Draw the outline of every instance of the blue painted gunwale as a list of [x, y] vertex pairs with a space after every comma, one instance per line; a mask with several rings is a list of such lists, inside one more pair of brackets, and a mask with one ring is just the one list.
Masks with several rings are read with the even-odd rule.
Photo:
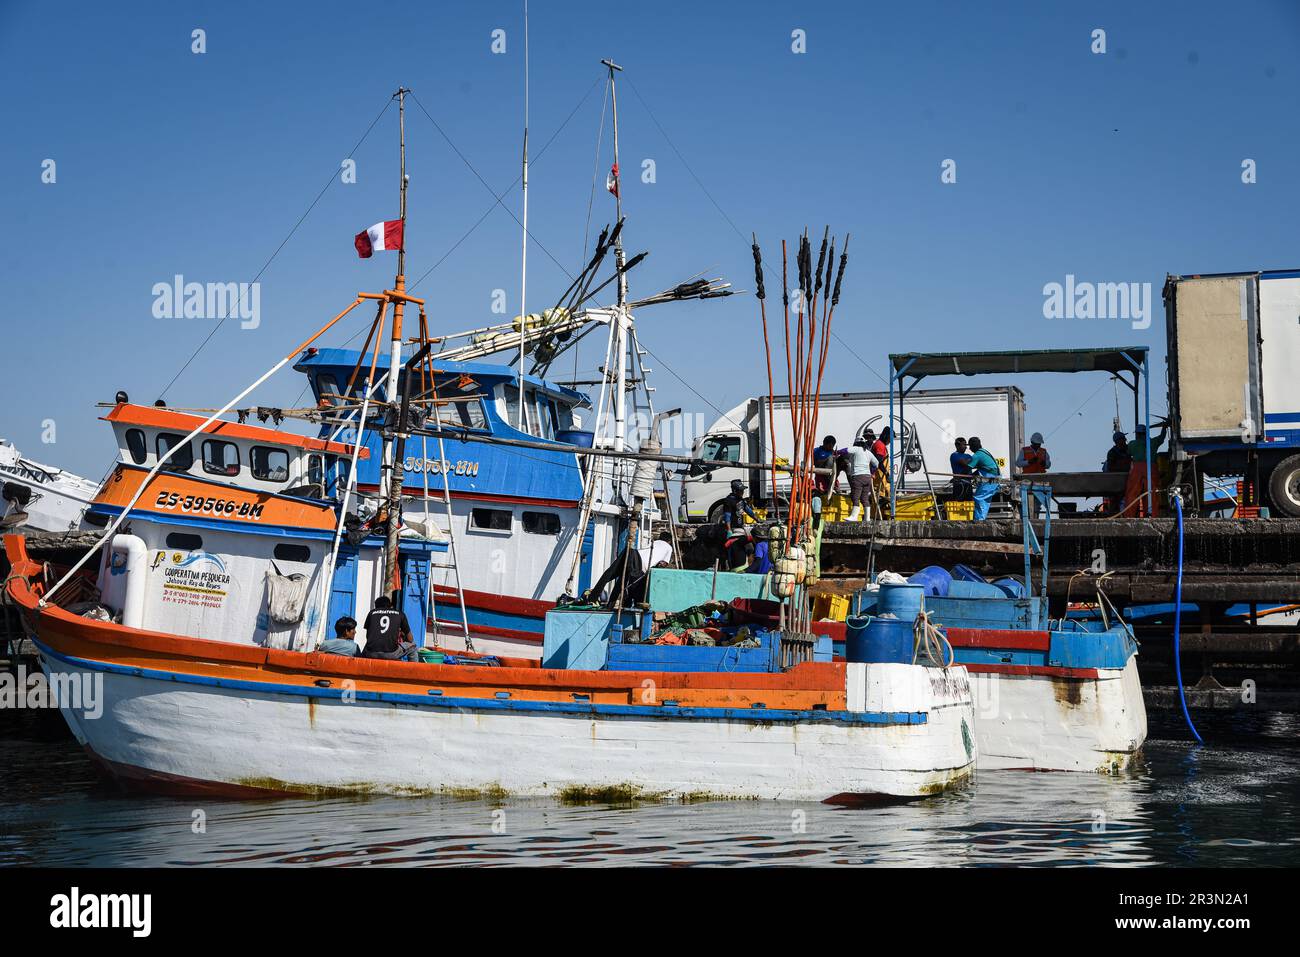
[[[921, 725], [928, 722], [928, 714], [900, 712], [860, 712], [811, 710], [699, 708], [681, 707], [665, 703], [655, 706], [539, 701], [512, 699], [450, 698], [440, 692], [424, 696], [349, 689], [349, 694], [357, 700], [406, 706], [442, 712], [515, 713], [532, 713], [630, 718], [648, 717], [664, 720], [711, 721], [747, 723], [839, 724], [853, 726]], [[341, 699], [346, 689], [311, 687], [230, 679], [121, 665], [64, 655], [37, 639], [33, 641], [42, 655], [72, 666], [99, 672], [207, 687], [322, 700]]]

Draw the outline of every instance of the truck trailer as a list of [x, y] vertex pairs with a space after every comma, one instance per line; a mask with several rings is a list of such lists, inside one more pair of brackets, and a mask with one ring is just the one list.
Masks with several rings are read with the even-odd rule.
[[1175, 485], [1190, 484], [1203, 502], [1205, 496], [1200, 484], [1203, 477], [1246, 477], [1281, 516], [1300, 517], [1300, 378], [1294, 363], [1300, 355], [1300, 269], [1207, 275], [1168, 276], [1163, 290], [1168, 354], [1170, 449]]
[[[1014, 386], [918, 390], [908, 396], [904, 422], [914, 431], [920, 447], [892, 470], [896, 477], [902, 469], [901, 489], [926, 490], [928, 471], [937, 490], [949, 484], [949, 458], [955, 437], [979, 436], [1005, 473], [1024, 442], [1024, 395]], [[740, 463], [785, 464], [792, 458], [793, 441], [789, 396], [775, 396], [772, 418], [776, 434], [769, 425], [768, 396], [748, 398], [714, 422], [694, 444], [691, 455], [707, 460], [724, 460]], [[682, 522], [718, 522], [732, 479], [744, 481], [754, 501], [766, 505], [772, 498], [771, 469], [694, 465], [680, 473], [682, 477], [679, 517]], [[868, 427], [879, 433], [889, 422], [889, 392], [823, 393], [820, 403], [813, 444], [819, 444], [824, 436], [834, 435], [838, 447], [849, 447]], [[789, 493], [790, 475], [778, 472], [775, 499], [784, 504]]]

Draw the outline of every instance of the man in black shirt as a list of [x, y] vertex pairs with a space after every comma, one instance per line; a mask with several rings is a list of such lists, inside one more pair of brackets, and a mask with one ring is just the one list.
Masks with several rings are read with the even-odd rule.
[[392, 601], [387, 596], [380, 596], [365, 622], [366, 644], [361, 657], [391, 660], [418, 661], [417, 647], [410, 641], [411, 629], [404, 612], [394, 609]]

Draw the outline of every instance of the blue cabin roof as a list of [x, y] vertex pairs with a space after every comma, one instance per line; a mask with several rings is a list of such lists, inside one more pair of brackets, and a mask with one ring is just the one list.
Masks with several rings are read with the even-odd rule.
[[[357, 350], [328, 348], [307, 351], [294, 366], [295, 371], [310, 375], [327, 372], [351, 374], [362, 354]], [[432, 360], [435, 371], [468, 375], [492, 385], [502, 382], [518, 383], [518, 373], [508, 365], [494, 363], [439, 360], [435, 354]], [[590, 409], [590, 400], [586, 394], [527, 373], [524, 377], [525, 383], [539, 390], [562, 399], [577, 407]], [[381, 371], [386, 375], [390, 365], [390, 356], [385, 352], [379, 355], [376, 365], [376, 375]], [[409, 345], [402, 348], [403, 362], [407, 361], [417, 351], [415, 346]], [[370, 368], [367, 360], [362, 369]]]

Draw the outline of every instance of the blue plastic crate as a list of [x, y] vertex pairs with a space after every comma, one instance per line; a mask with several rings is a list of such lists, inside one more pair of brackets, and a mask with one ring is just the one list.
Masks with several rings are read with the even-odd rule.
[[777, 671], [777, 647], [779, 640], [776, 632], [762, 631], [756, 635], [760, 641], [760, 647], [668, 645], [611, 641], [608, 646], [607, 669], [613, 671], [717, 672], [766, 673]]

